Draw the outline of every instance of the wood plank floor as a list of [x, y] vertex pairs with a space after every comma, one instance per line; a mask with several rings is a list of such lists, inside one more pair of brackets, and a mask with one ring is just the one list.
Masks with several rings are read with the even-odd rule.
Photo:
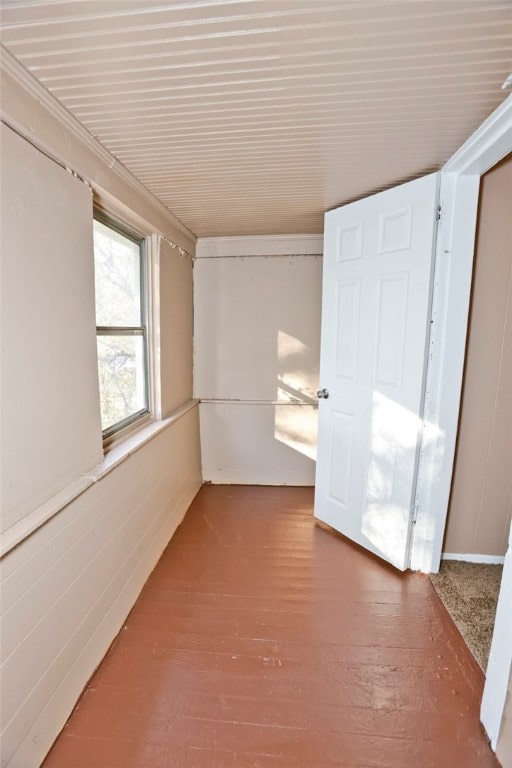
[[312, 489], [217, 486], [204, 486], [148, 582], [122, 630], [45, 761], [44, 768], [244, 768], [319, 768], [330, 766], [353, 768], [464, 768], [499, 766], [478, 723], [483, 677], [426, 576], [399, 573], [312, 521]]

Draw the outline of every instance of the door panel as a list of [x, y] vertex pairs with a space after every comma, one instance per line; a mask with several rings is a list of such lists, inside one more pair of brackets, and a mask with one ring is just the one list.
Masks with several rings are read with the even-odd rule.
[[404, 350], [408, 296], [408, 272], [381, 276], [379, 287], [379, 306], [377, 326], [377, 340], [375, 354], [375, 374], [374, 385], [399, 389], [403, 380]]
[[336, 375], [338, 379], [351, 382], [355, 381], [357, 368], [357, 359], [359, 336], [360, 279], [349, 279], [338, 282], [337, 313], [337, 322], [336, 331], [337, 335], [336, 358]]
[[330, 485], [329, 490], [330, 496], [346, 509], [348, 505], [350, 484], [350, 470], [352, 462], [353, 430], [353, 417], [349, 414], [333, 410], [332, 415], [332, 434], [331, 438], [332, 448], [330, 475]]
[[434, 174], [329, 212], [325, 221], [322, 332], [320, 386], [329, 389], [329, 398], [320, 400], [315, 516], [401, 569], [407, 567], [411, 521], [413, 513], [417, 456], [421, 425], [436, 224], [438, 177]]

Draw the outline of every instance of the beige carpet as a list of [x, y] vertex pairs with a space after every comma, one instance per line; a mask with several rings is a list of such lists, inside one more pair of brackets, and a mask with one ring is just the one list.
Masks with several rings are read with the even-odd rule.
[[443, 561], [439, 574], [431, 574], [432, 583], [473, 655], [485, 673], [487, 666], [503, 566], [499, 565], [476, 564], [457, 561]]

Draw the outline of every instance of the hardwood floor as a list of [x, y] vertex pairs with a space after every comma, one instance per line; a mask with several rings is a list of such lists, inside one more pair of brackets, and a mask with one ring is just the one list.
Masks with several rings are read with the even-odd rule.
[[483, 677], [426, 576], [399, 573], [327, 529], [315, 525], [312, 514], [313, 489], [221, 486], [204, 486], [154, 571], [121, 632], [93, 678], [44, 764], [45, 768], [245, 768], [321, 768], [334, 765], [346, 768], [465, 768], [499, 766], [478, 723]]

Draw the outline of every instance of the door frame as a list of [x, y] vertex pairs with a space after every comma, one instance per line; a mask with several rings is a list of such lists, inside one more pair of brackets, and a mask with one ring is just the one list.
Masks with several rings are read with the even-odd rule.
[[[427, 366], [423, 427], [418, 474], [416, 501], [416, 514], [411, 547], [411, 569], [427, 572], [438, 572], [449, 502], [457, 436], [469, 314], [480, 177], [512, 151], [512, 95], [510, 95], [441, 168], [440, 218], [436, 252], [432, 313], [432, 323]], [[481, 719], [495, 750], [502, 723], [512, 667], [512, 649], [510, 641], [512, 630], [512, 529], [505, 563], [481, 710]]]
[[423, 426], [419, 460], [414, 524], [411, 547], [410, 569], [426, 572], [437, 572], [439, 567], [449, 501], [457, 436], [472, 278], [480, 177], [512, 151], [512, 95], [510, 95], [456, 152], [441, 169], [440, 199], [440, 217], [437, 241], [432, 304], [432, 320], [427, 365]]

